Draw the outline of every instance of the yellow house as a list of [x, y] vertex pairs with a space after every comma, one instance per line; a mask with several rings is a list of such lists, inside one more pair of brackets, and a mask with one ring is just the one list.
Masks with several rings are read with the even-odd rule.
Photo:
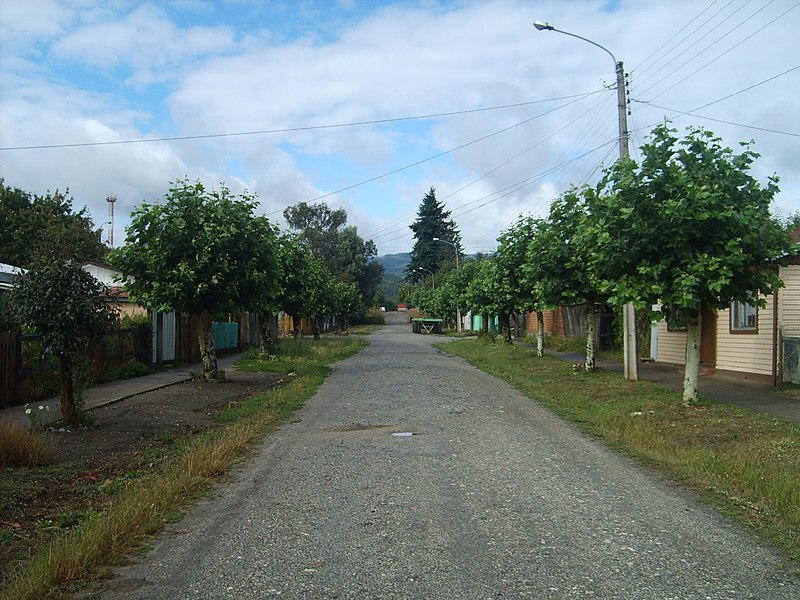
[[[735, 302], [727, 309], [719, 311], [705, 311], [701, 316], [701, 374], [717, 374], [736, 377], [777, 386], [782, 382], [800, 383], [800, 357], [796, 354], [800, 347], [800, 257], [790, 257], [788, 266], [778, 268], [785, 287], [766, 297], [766, 308], [761, 308]], [[652, 353], [656, 362], [685, 365], [686, 332], [670, 327], [663, 319], [654, 327]]]

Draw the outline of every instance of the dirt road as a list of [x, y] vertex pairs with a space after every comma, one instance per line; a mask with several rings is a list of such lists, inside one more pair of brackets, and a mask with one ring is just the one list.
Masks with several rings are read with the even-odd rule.
[[102, 598], [415, 598], [438, 599], [530, 598], [679, 599], [787, 599], [800, 597], [800, 581], [780, 565], [784, 559], [711, 509], [651, 471], [613, 453], [503, 383], [432, 347], [433, 337], [412, 334], [403, 319], [371, 335], [368, 349], [341, 363], [296, 418], [266, 440], [258, 455], [217, 492], [162, 537], [148, 556], [118, 572]]

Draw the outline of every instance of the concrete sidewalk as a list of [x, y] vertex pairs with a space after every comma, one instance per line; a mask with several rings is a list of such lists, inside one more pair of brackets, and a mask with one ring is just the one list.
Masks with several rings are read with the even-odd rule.
[[[800, 423], [800, 399], [779, 393], [780, 391], [765, 385], [744, 380], [716, 375], [701, 375], [699, 382], [699, 395], [715, 402], [734, 404], [750, 410], [767, 414], [777, 418]], [[658, 383], [679, 391], [683, 390], [683, 366], [652, 362], [639, 362], [639, 379]], [[546, 350], [546, 353], [574, 363], [584, 363], [584, 355]], [[622, 373], [623, 367], [621, 362], [597, 359], [596, 366], [604, 370]]]
[[[164, 369], [148, 375], [130, 379], [113, 381], [94, 386], [84, 391], [84, 410], [89, 411], [93, 409], [153, 390], [191, 380], [194, 374], [201, 372], [200, 363]], [[60, 402], [59, 397], [31, 403], [27, 406], [44, 424], [55, 422], [61, 418]], [[0, 418], [26, 427], [30, 424], [30, 419], [26, 412], [26, 406], [15, 406], [0, 410]], [[218, 367], [227, 370], [234, 370], [233, 363], [243, 355], [237, 353], [218, 358]]]

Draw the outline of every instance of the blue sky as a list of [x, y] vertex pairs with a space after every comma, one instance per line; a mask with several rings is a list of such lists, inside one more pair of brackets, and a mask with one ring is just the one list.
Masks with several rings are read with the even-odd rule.
[[[491, 251], [500, 232], [523, 214], [545, 215], [550, 201], [570, 186], [591, 182], [615, 159], [617, 128], [613, 65], [608, 54], [586, 43], [555, 32], [537, 32], [532, 21], [543, 20], [609, 48], [629, 71], [633, 154], [654, 125], [668, 116], [679, 131], [690, 125], [707, 126], [731, 146], [752, 138], [761, 157], [753, 171], [760, 179], [777, 172], [782, 191], [773, 208], [781, 215], [800, 209], [800, 42], [800, 1], [701, 0], [447, 1], [364, 2], [359, 0], [282, 2], [180, 0], [171, 2], [0, 0], [0, 174], [7, 183], [35, 192], [69, 188], [78, 207], [87, 206], [98, 225], [108, 221], [106, 195], [117, 195], [114, 239], [119, 244], [133, 207], [162, 198], [171, 181], [185, 177], [258, 194], [260, 210], [281, 225], [285, 206], [316, 199], [347, 210], [351, 224], [377, 243], [380, 254], [409, 251], [414, 242], [408, 227], [424, 194], [432, 185], [453, 213], [468, 252]], [[104, 143], [219, 134], [245, 134], [140, 143]], [[64, 144], [70, 147], [24, 149]]]

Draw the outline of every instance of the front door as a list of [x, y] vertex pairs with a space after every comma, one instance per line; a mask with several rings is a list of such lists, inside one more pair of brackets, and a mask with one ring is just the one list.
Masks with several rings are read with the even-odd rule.
[[701, 365], [707, 369], [713, 369], [716, 364], [717, 319], [717, 315], [716, 310], [704, 307], [701, 311], [701, 335], [700, 358]]

